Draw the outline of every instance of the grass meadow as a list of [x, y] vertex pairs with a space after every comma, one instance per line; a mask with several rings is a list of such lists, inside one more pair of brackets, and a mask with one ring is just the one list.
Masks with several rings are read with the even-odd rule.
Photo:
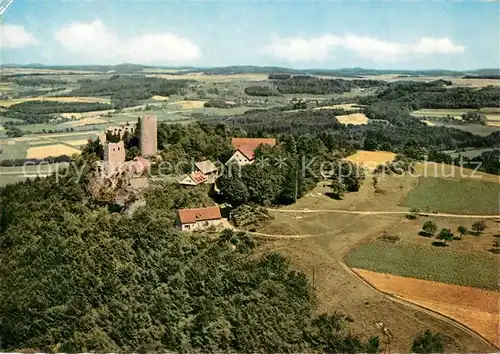
[[377, 272], [446, 283], [481, 288], [491, 290], [498, 290], [498, 271], [500, 263], [497, 256], [487, 254], [483, 252], [461, 252], [440, 247], [415, 244], [398, 243], [394, 244], [382, 241], [376, 241], [371, 243], [364, 244], [350, 251], [344, 258], [346, 264], [351, 267], [365, 269]]
[[500, 183], [480, 180], [462, 179], [453, 179], [426, 177], [420, 177], [417, 186], [409, 192], [407, 196], [402, 200], [401, 205], [412, 208], [416, 208], [422, 211], [431, 212], [438, 212], [460, 214], [499, 214]]

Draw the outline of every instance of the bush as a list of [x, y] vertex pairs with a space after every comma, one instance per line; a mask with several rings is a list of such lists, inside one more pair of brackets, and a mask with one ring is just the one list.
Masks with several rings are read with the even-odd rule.
[[414, 340], [411, 349], [412, 353], [442, 353], [444, 350], [443, 340], [442, 336], [438, 333], [434, 333], [427, 329], [423, 334], [417, 336]]

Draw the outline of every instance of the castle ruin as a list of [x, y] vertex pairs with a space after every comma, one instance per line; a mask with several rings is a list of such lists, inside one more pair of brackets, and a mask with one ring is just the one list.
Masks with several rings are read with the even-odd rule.
[[123, 140], [116, 143], [106, 142], [103, 147], [104, 149], [104, 161], [107, 165], [107, 168], [110, 172], [115, 170], [121, 165], [125, 162], [126, 152]]
[[141, 156], [149, 156], [157, 154], [157, 121], [156, 116], [144, 116], [140, 118], [140, 137], [139, 137]]

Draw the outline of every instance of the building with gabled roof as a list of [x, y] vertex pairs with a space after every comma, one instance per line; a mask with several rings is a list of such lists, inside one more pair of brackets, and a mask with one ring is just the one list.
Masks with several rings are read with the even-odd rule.
[[195, 186], [203, 183], [207, 181], [209, 177], [205, 175], [199, 171], [196, 171], [189, 174], [187, 174], [183, 176], [179, 179], [179, 184], [184, 185], [188, 185]]
[[272, 138], [232, 138], [231, 142], [236, 151], [233, 155], [227, 162], [226, 164], [235, 163], [241, 166], [253, 163], [255, 157], [254, 150], [261, 145], [267, 145], [273, 147], [276, 145], [276, 139]]
[[209, 175], [213, 174], [217, 172], [217, 168], [213, 162], [209, 160], [205, 160], [200, 162], [195, 163], [195, 166], [197, 169], [198, 170], [205, 175]]
[[183, 231], [195, 231], [202, 230], [206, 229], [210, 227], [216, 227], [222, 224], [223, 221], [220, 210], [218, 206], [214, 206], [210, 207], [199, 208], [185, 209], [180, 209], [177, 211], [176, 226]]

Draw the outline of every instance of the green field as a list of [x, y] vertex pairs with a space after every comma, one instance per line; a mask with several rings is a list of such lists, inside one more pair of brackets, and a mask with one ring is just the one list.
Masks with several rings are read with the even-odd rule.
[[458, 152], [454, 150], [448, 151], [443, 151], [443, 152], [448, 154], [452, 157], [454, 158], [458, 158], [459, 156], [468, 157], [473, 157], [481, 155], [484, 152], [492, 151], [496, 149], [494, 148], [483, 148], [481, 149], [473, 149], [462, 151], [458, 151]]
[[482, 136], [486, 136], [498, 131], [500, 129], [497, 127], [478, 124], [461, 124], [454, 125], [444, 124], [440, 124], [440, 123], [435, 121], [434, 123], [438, 126], [445, 126], [451, 128], [457, 129], [468, 132], [473, 134]]
[[422, 211], [462, 214], [499, 214], [500, 183], [491, 182], [479, 180], [463, 179], [450, 179], [430, 177], [420, 177], [417, 186], [408, 193], [401, 203], [405, 207], [416, 208]]
[[491, 290], [498, 290], [498, 271], [500, 264], [497, 256], [479, 252], [463, 252], [436, 247], [416, 244], [396, 244], [380, 241], [362, 245], [350, 251], [344, 258], [345, 262], [351, 267], [365, 269], [383, 273], [466, 286], [481, 288]]
[[472, 112], [477, 110], [474, 109], [421, 109], [411, 113], [412, 116], [419, 117], [445, 117], [449, 116], [454, 118], [461, 119], [461, 116], [467, 112]]
[[66, 163], [54, 163], [56, 164], [51, 164], [31, 166], [20, 166], [8, 167], [0, 166], [0, 186], [2, 186], [26, 180], [28, 178], [34, 179], [38, 175], [43, 176], [54, 173], [57, 168], [63, 167], [69, 165]]

